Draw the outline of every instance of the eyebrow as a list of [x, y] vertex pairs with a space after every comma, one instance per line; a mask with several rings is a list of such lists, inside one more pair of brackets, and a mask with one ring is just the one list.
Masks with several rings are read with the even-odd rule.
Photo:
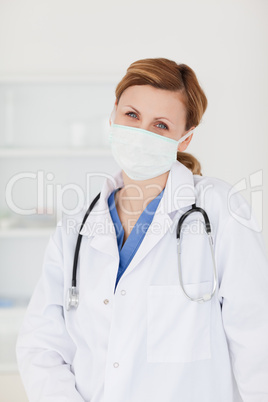
[[[158, 120], [163, 119], [167, 120], [172, 124], [174, 125], [175, 124], [168, 119], [169, 118], [163, 117], [156, 117], [155, 120]], [[131, 105], [125, 105], [125, 107], [130, 107], [136, 111], [139, 115], [141, 114], [138, 110]]]

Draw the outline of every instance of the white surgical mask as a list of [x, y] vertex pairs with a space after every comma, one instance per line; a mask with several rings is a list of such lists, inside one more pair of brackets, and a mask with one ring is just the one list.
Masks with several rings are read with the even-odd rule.
[[177, 150], [179, 143], [183, 142], [188, 136], [192, 134], [193, 129], [178, 140], [174, 140], [152, 132], [142, 129], [128, 126], [120, 125], [112, 123], [110, 129], [109, 140], [113, 156], [117, 163], [132, 180], [147, 180], [158, 176], [170, 170], [171, 166], [177, 159]]

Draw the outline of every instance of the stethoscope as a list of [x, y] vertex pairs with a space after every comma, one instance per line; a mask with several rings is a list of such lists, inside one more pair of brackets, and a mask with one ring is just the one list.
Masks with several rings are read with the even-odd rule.
[[[207, 213], [200, 207], [196, 207], [196, 204], [194, 203], [191, 209], [186, 212], [180, 217], [177, 228], [177, 238], [178, 258], [179, 264], [178, 262], [179, 279], [182, 290], [184, 294], [189, 300], [194, 301], [201, 303], [211, 300], [215, 292], [217, 284], [217, 275], [215, 258], [213, 250], [213, 240], [211, 234], [211, 228], [209, 219]], [[205, 229], [208, 236], [212, 258], [213, 264], [213, 288], [211, 293], [206, 293], [201, 297], [197, 298], [193, 298], [188, 295], [184, 287], [182, 278], [181, 263], [180, 259], [181, 251], [180, 245], [181, 241], [181, 228], [184, 221], [189, 215], [194, 212], [199, 212], [203, 215], [205, 222]], [[72, 285], [67, 291], [66, 304], [66, 309], [70, 311], [70, 308], [77, 308], [79, 303], [79, 292], [77, 286], [77, 269], [79, 252], [82, 238], [82, 234], [80, 233], [90, 213], [99, 199], [101, 193], [99, 193], [91, 203], [84, 217], [80, 228], [75, 250], [74, 258], [73, 262]]]

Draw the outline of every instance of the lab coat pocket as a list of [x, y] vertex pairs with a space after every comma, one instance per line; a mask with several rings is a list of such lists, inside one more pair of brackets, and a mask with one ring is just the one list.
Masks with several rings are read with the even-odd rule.
[[[207, 359], [211, 357], [210, 337], [211, 319], [211, 300], [201, 303], [189, 300], [183, 293], [180, 285], [156, 286], [152, 285], [148, 287], [147, 300], [147, 362], [190, 362], [198, 360]], [[212, 290], [212, 281], [205, 281], [207, 282], [193, 283], [184, 285], [185, 290], [190, 297], [197, 298]]]

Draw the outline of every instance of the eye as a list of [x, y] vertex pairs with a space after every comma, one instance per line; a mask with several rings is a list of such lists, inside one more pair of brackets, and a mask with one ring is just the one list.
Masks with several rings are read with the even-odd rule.
[[[128, 116], [136, 118], [137, 116], [135, 112], [127, 112], [126, 115], [128, 115]], [[134, 116], [133, 117], [133, 115], [134, 115]]]
[[[163, 123], [159, 123], [156, 125], [161, 127], [157, 127], [161, 129], [167, 130], [169, 129], [167, 125]], [[132, 112], [127, 112], [126, 115], [128, 115], [130, 117], [134, 118], [138, 118], [136, 113], [131, 111]]]
[[163, 123], [158, 123], [157, 126], [163, 126], [158, 128], [169, 130], [168, 129], [168, 126]]

